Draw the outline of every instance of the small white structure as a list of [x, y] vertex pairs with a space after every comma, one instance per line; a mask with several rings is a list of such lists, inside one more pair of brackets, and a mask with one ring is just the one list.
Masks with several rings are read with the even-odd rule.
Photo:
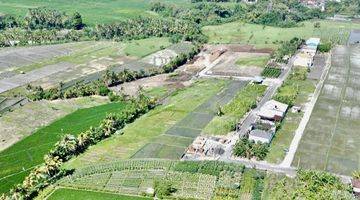
[[306, 45], [312, 47], [317, 47], [320, 43], [320, 38], [310, 38], [306, 41]]
[[274, 100], [271, 100], [267, 102], [261, 107], [259, 113], [258, 111], [258, 116], [260, 116], [260, 118], [267, 120], [277, 121], [281, 121], [285, 115], [286, 112], [288, 108], [288, 105]]
[[249, 140], [252, 140], [256, 142], [257, 144], [258, 142], [265, 143], [270, 143], [274, 135], [275, 134], [271, 131], [268, 131], [257, 129], [253, 130], [252, 130], [249, 135]]

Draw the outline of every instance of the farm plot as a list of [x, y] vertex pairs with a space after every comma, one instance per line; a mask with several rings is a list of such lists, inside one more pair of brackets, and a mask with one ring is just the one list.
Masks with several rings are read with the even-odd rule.
[[30, 47], [12, 48], [6, 48], [0, 49], [0, 72], [9, 71], [13, 70], [19, 67], [26, 65], [30, 65], [44, 60], [67, 55], [74, 53], [76, 49], [83, 45], [82, 43], [67, 43], [69, 44], [50, 45]]
[[[80, 169], [72, 176], [63, 178], [58, 184], [62, 187], [68, 187], [78, 189], [87, 189], [114, 193], [118, 193], [130, 195], [140, 195], [155, 187], [155, 181], [170, 183], [177, 190], [170, 195], [175, 198], [185, 199], [211, 199], [216, 185], [217, 177], [213, 175], [196, 173], [173, 171], [170, 166], [179, 161], [171, 163], [168, 161], [156, 161], [137, 160], [130, 162], [126, 169], [127, 170], [115, 167], [109, 167], [113, 164], [107, 164], [106, 171], [101, 169], [101, 166], [97, 171], [97, 167], [88, 167], [89, 171], [86, 169]], [[148, 162], [153, 163], [158, 163], [159, 165], [148, 166]], [[131, 164], [138, 166], [133, 168], [132, 169]], [[167, 166], [161, 169], [160, 165]], [[144, 166], [143, 170], [140, 166]], [[115, 166], [119, 164], [114, 163]]]
[[74, 66], [70, 63], [57, 63], [59, 64], [46, 66], [42, 68], [34, 70], [26, 74], [22, 74], [16, 75], [12, 77], [0, 80], [0, 93], [2, 93], [21, 86], [31, 83], [38, 80], [52, 75], [58, 73], [62, 71], [65, 71]]
[[43, 157], [63, 135], [70, 133], [76, 135], [86, 130], [91, 126], [95, 127], [102, 121], [109, 112], [118, 112], [126, 108], [127, 104], [121, 102], [119, 103], [111, 103], [89, 108], [80, 109], [38, 130], [34, 133], [11, 146], [0, 153], [0, 192], [8, 191], [13, 185], [21, 182], [28, 173], [30, 169], [43, 162]]
[[336, 173], [349, 175], [355, 170], [360, 169], [360, 153], [358, 149], [360, 142], [358, 135], [358, 131], [360, 128], [360, 107], [358, 103], [360, 100], [360, 83], [357, 81], [360, 75], [360, 46], [338, 46], [333, 53], [331, 67], [330, 71], [310, 119], [301, 142], [295, 158], [292, 164], [295, 166], [325, 170]]
[[225, 52], [222, 57], [222, 61], [217, 65], [211, 69], [208, 73], [219, 75], [236, 76], [245, 76], [247, 77], [260, 76], [266, 64], [270, 57], [268, 53], [259, 53], [237, 52]]
[[153, 143], [154, 141], [148, 144], [138, 151], [132, 158], [168, 158], [173, 159], [180, 158], [184, 152], [185, 148], [191, 143], [191, 139], [193, 139], [198, 136], [207, 125], [216, 115], [217, 110], [218, 106], [223, 106], [229, 102], [236, 95], [238, 91], [246, 85], [246, 82], [234, 81], [227, 85], [224, 89], [215, 95], [210, 98], [205, 102], [189, 113], [180, 121], [176, 123], [170, 128], [166, 131], [164, 135], [159, 136], [155, 141], [161, 141], [163, 137], [168, 139], [170, 136], [172, 141], [168, 141], [169, 143], [162, 142], [158, 143]]
[[1, 129], [0, 136], [0, 151], [6, 148], [19, 140], [24, 137], [29, 135], [39, 128], [47, 125], [53, 121], [79, 109], [92, 107], [110, 102], [107, 98], [101, 97], [84, 97], [86, 98], [69, 99], [65, 100], [45, 101], [30, 102], [18, 108], [11, 112], [8, 112], [2, 115], [0, 119], [0, 125]]
[[[201, 79], [191, 85], [191, 86], [181, 89], [174, 93], [166, 99], [164, 104], [157, 107], [141, 117], [134, 122], [126, 126], [123, 130], [124, 134], [122, 135], [116, 135], [92, 147], [82, 155], [72, 160], [67, 163], [68, 167], [73, 168], [99, 162], [110, 161], [116, 159], [123, 159], [130, 158], [146, 145], [149, 143], [157, 143], [164, 144], [165, 147], [170, 146], [183, 147], [182, 152], [186, 147], [190, 140], [186, 138], [175, 138], [176, 136], [165, 134], [169, 129], [180, 121], [202, 104], [221, 91], [230, 82], [226, 80], [206, 79]], [[165, 154], [167, 155], [171, 154], [176, 156], [178, 154], [171, 151]]]
[[[73, 52], [68, 54], [44, 59], [31, 63], [20, 66], [10, 72], [5, 72], [1, 75], [6, 79], [0, 80], [0, 92], [4, 92], [24, 85], [30, 83], [33, 85], [39, 85], [44, 88], [48, 88], [56, 86], [61, 82], [65, 83], [65, 86], [73, 84], [79, 81], [92, 81], [100, 78], [105, 71], [105, 70], [114, 65], [125, 66], [120, 69], [129, 68], [130, 70], [138, 70], [153, 66], [147, 63], [130, 65], [125, 65], [125, 63], [129, 63], [151, 53], [155, 52], [171, 45], [167, 38], [149, 38], [128, 42], [115, 42], [103, 41], [93, 42], [95, 41], [75, 43], [71, 46], [74, 50]], [[31, 49], [32, 47], [26, 48], [13, 48], [8, 51], [20, 52], [24, 49]], [[53, 46], [48, 46], [46, 47], [50, 48]], [[6, 48], [3, 52], [7, 52]]]

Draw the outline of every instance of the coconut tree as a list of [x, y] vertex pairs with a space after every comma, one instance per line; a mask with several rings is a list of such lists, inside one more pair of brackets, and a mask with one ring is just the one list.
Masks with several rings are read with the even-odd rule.
[[360, 180], [360, 170], [356, 171], [354, 171], [352, 175], [354, 179], [356, 179]]

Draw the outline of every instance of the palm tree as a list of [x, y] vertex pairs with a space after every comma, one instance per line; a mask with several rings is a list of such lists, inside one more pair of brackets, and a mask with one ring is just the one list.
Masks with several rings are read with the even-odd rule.
[[356, 171], [354, 171], [352, 175], [354, 179], [356, 179], [360, 180], [360, 170]]

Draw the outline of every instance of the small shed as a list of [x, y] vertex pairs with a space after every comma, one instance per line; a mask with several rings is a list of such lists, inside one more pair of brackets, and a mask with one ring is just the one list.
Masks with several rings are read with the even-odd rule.
[[256, 142], [266, 143], [270, 143], [273, 137], [273, 134], [269, 132], [263, 130], [257, 129], [253, 130], [252, 130], [249, 135], [249, 140], [252, 140]]
[[360, 195], [360, 179], [352, 179], [352, 182], [353, 190], [356, 194]]
[[317, 47], [320, 43], [320, 38], [310, 38], [306, 41], [306, 45], [309, 46]]

